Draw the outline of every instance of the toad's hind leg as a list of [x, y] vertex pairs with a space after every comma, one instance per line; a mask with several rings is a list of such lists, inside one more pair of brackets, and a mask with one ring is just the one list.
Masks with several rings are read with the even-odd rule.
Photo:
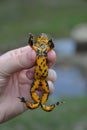
[[31, 103], [28, 101], [24, 99], [26, 98], [22, 97], [23, 98], [18, 97], [21, 99], [21, 102], [25, 103], [28, 108], [33, 109], [38, 108], [40, 103], [40, 99], [36, 92], [36, 91], [38, 88], [39, 83], [38, 80], [34, 80], [33, 82], [30, 90], [31, 96], [33, 99], [35, 103]]
[[64, 102], [58, 102], [49, 106], [44, 105], [48, 98], [49, 94], [49, 87], [47, 82], [46, 79], [43, 83], [44, 94], [43, 95], [41, 101], [41, 106], [44, 111], [49, 112], [53, 110], [56, 106]]
[[21, 102], [25, 103], [28, 108], [30, 109], [34, 109], [38, 108], [39, 104], [40, 103], [31, 103], [28, 101], [24, 99], [26, 98], [22, 97], [18, 97], [21, 101]]

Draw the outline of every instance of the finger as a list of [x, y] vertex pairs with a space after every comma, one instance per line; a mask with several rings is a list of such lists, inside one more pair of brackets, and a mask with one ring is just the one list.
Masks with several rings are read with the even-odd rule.
[[52, 94], [54, 91], [54, 85], [52, 81], [48, 81], [49, 89], [50, 94]]
[[55, 63], [56, 59], [56, 54], [54, 50], [52, 50], [48, 52], [47, 60], [48, 58], [48, 65], [50, 69]]
[[35, 52], [30, 48], [32, 47], [27, 46], [25, 47], [24, 47], [10, 51], [6, 53], [0, 57], [0, 72], [5, 73], [3, 74], [8, 75], [14, 73], [15, 71], [19, 71], [19, 70], [28, 68], [32, 67], [35, 63], [36, 56]]
[[19, 72], [18, 77], [19, 84], [31, 84], [32, 82], [33, 81], [29, 78], [28, 77], [26, 74], [28, 70], [27, 68], [27, 70], [23, 70]]
[[35, 67], [33, 67], [27, 70], [29, 71], [26, 72], [26, 76], [29, 77], [27, 78], [31, 80], [34, 79]]
[[48, 71], [48, 75], [47, 79], [53, 82], [55, 82], [57, 78], [57, 74], [56, 73], [53, 69], [49, 69]]

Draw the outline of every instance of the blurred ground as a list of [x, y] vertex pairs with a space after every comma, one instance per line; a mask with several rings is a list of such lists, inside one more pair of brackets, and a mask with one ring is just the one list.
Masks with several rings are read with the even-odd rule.
[[87, 107], [86, 103], [87, 101], [87, 97], [83, 97], [85, 98], [70, 99], [66, 99], [66, 103], [61, 105], [62, 106], [56, 107], [56, 109], [55, 110], [49, 113], [45, 112], [40, 109], [37, 109], [33, 111], [29, 110], [21, 115], [1, 125], [0, 124], [0, 129], [3, 130], [30, 130], [28, 129], [33, 130], [54, 130], [52, 129], [57, 130], [87, 130]]

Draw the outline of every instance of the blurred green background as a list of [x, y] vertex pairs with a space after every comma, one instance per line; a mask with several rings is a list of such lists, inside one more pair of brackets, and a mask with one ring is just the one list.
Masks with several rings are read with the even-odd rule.
[[26, 45], [27, 43], [28, 33], [31, 32], [35, 34], [38, 34], [42, 32], [47, 32], [45, 33], [49, 34], [54, 37], [54, 36], [58, 38], [59, 37], [65, 37], [69, 36], [71, 30], [74, 26], [76, 24], [83, 22], [87, 22], [87, 4], [86, 0], [49, 0], [31, 0], [33, 1], [27, 0], [0, 0], [0, 51], [6, 51], [12, 48], [15, 48], [19, 46]]
[[[35, 36], [43, 32], [48, 34], [54, 38], [54, 39], [70, 37], [70, 33], [73, 28], [76, 24], [83, 23], [87, 23], [87, 0], [35, 0], [0, 0], [0, 53], [3, 53], [11, 49], [17, 48], [22, 46], [26, 46], [27, 44], [28, 37], [28, 33], [32, 32]], [[87, 130], [87, 97], [85, 94], [84, 96], [71, 98], [71, 97], [65, 98], [67, 97], [62, 97], [66, 102], [66, 103], [60, 106], [53, 111], [49, 113], [47, 113], [39, 109], [32, 111], [28, 111], [17, 117], [5, 123], [0, 125], [0, 130], [29, 130], [36, 130], [34, 129], [41, 130]]]

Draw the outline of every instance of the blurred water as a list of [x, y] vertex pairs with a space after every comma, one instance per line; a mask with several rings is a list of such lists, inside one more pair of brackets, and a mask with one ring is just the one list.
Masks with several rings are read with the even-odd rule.
[[[55, 68], [56, 74], [57, 72], [57, 77], [58, 77], [55, 83], [55, 90], [54, 95], [63, 96], [83, 96], [85, 94], [86, 86], [86, 82], [79, 68], [77, 68], [73, 66], [65, 68], [65, 66], [59, 66]], [[54, 41], [55, 45], [55, 49], [58, 55], [58, 56], [63, 57], [61, 56], [66, 56], [64, 57], [75, 55], [76, 50], [76, 46], [75, 42], [71, 39], [58, 39], [60, 40], [56, 40]]]
[[68, 38], [64, 39], [58, 39], [57, 41], [57, 39], [54, 41], [55, 45], [55, 49], [57, 52], [58, 56], [69, 56], [75, 54], [76, 50], [76, 46], [75, 42], [71, 39], [66, 39]]
[[54, 82], [55, 86], [55, 90], [54, 95], [63, 96], [81, 96], [85, 95], [86, 83], [86, 82], [82, 75], [80, 70], [78, 68], [74, 67], [67, 68], [61, 67], [56, 67], [55, 70], [57, 74], [57, 79], [55, 83]]

